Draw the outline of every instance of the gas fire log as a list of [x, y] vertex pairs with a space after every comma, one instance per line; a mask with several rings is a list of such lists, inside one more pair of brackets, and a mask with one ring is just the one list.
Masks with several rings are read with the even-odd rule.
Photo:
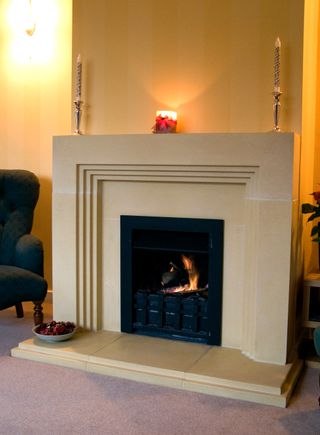
[[182, 269], [177, 266], [172, 262], [169, 263], [170, 267], [171, 266], [169, 271], [162, 274], [162, 278], [161, 283], [164, 287], [171, 287], [180, 286], [186, 284], [188, 281], [188, 274], [186, 270]]
[[204, 292], [208, 290], [208, 287], [197, 289], [189, 289], [182, 287], [173, 287], [169, 288], [161, 289], [160, 292], [164, 294], [191, 294], [199, 292]]

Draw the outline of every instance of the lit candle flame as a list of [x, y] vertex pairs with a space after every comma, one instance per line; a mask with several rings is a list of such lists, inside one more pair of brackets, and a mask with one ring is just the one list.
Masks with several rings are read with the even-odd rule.
[[173, 121], [177, 121], [177, 112], [173, 111], [162, 110], [158, 110], [156, 113], [157, 118], [159, 116], [164, 119], [165, 118], [166, 118]]

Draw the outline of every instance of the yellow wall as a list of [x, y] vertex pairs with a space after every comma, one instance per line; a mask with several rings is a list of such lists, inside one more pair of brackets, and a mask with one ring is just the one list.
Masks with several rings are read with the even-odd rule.
[[156, 109], [164, 108], [177, 109], [179, 118], [178, 123], [179, 130], [185, 132], [228, 131], [269, 131], [273, 125], [272, 107], [274, 42], [278, 35], [282, 42], [281, 74], [282, 103], [280, 124], [284, 130], [301, 131], [301, 86], [302, 82], [303, 0], [172, 0], [168, 3], [155, 0], [74, 0], [73, 66], [78, 52], [82, 55], [84, 72], [83, 95], [85, 103], [82, 127], [87, 134], [124, 133], [149, 133], [153, 123]]
[[[267, 131], [272, 128], [273, 50], [275, 38], [279, 35], [282, 42], [281, 73], [282, 102], [280, 124], [284, 130], [301, 131], [302, 50], [304, 0], [172, 0], [168, 3], [153, 0], [33, 0], [34, 5], [41, 4], [49, 14], [56, 18], [52, 25], [42, 27], [54, 36], [42, 61], [34, 51], [30, 59], [16, 57], [17, 51], [12, 52], [15, 36], [7, 16], [12, 5], [26, 0], [0, 0], [0, 7], [0, 141], [1, 145], [0, 168], [25, 168], [34, 171], [41, 180], [41, 194], [35, 217], [34, 232], [44, 240], [46, 257], [46, 275], [50, 282], [51, 266], [51, 148], [53, 135], [70, 134], [73, 121], [72, 102], [75, 78], [71, 81], [71, 68], [75, 66], [76, 56], [81, 53], [83, 61], [83, 98], [85, 102], [82, 126], [87, 134], [128, 133], [149, 133], [154, 122], [155, 111], [160, 108], [172, 108], [178, 111], [178, 130], [186, 132], [227, 131]], [[30, 42], [35, 39], [40, 25]], [[312, 3], [319, 0], [305, 0]]]
[[21, 26], [23, 4], [28, 0], [0, 0], [0, 93], [1, 97], [0, 112], [0, 142], [1, 146], [0, 161], [0, 168], [20, 168], [32, 170], [40, 178], [41, 190], [35, 216], [33, 232], [43, 240], [45, 251], [45, 274], [51, 284], [51, 163], [52, 135], [69, 134], [71, 130], [71, 80], [72, 0], [33, 0], [34, 12], [37, 18], [36, 31], [32, 37], [28, 37]]
[[[319, 61], [320, 39], [320, 9], [319, 0], [305, 0], [305, 19], [303, 70], [302, 130], [301, 169], [301, 201], [305, 202], [314, 203], [311, 195], [309, 194], [315, 190], [320, 190], [320, 162], [319, 157], [320, 145], [319, 141], [320, 137], [320, 122], [319, 118], [320, 110], [320, 65]], [[307, 222], [308, 215], [304, 215], [303, 225], [305, 268], [305, 272], [318, 269], [318, 254], [317, 245], [311, 242], [310, 233], [313, 225]]]

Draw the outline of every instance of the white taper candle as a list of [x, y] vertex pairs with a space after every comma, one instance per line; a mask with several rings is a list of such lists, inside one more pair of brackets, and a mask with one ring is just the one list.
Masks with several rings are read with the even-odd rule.
[[280, 56], [281, 42], [279, 37], [278, 36], [275, 42], [274, 61], [274, 92], [280, 93]]
[[81, 95], [82, 77], [82, 65], [80, 53], [77, 58], [76, 78], [76, 101], [78, 101], [78, 103], [81, 99]]

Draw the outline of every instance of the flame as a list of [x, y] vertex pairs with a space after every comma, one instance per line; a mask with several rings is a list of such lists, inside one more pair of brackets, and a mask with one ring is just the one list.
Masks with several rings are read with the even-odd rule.
[[187, 289], [185, 290], [197, 290], [198, 288], [199, 273], [196, 268], [193, 259], [184, 255], [181, 256], [181, 257], [184, 267], [187, 271], [189, 276], [189, 284]]
[[[186, 292], [190, 292], [199, 290], [198, 288], [199, 274], [192, 257], [184, 256], [186, 255], [181, 255], [181, 259], [184, 267], [188, 274], [189, 282], [184, 285], [162, 289], [161, 292], [165, 294], [181, 293]], [[177, 268], [172, 262], [171, 264], [170, 273], [177, 269]]]

